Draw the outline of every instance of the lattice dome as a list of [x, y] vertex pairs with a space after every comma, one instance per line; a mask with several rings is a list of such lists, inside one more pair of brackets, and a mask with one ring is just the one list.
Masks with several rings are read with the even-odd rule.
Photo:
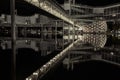
[[107, 36], [104, 34], [98, 34], [101, 33], [105, 33], [107, 30], [107, 25], [105, 21], [96, 21], [91, 24], [86, 25], [83, 29], [84, 32], [88, 32], [89, 33], [89, 32], [94, 34], [85, 34], [83, 35], [84, 37], [84, 42], [90, 43], [91, 44], [95, 47], [102, 47], [100, 48], [104, 47], [105, 44], [107, 40]]

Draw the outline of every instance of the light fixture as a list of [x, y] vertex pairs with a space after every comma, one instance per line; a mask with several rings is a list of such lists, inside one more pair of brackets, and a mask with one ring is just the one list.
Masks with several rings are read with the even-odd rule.
[[114, 55], [114, 53], [112, 52], [109, 53], [112, 55]]
[[38, 0], [31, 0], [34, 2], [38, 2]]
[[117, 16], [115, 15], [117, 14], [112, 14], [113, 17]]
[[39, 73], [35, 72], [32, 74], [37, 76], [38, 74]]

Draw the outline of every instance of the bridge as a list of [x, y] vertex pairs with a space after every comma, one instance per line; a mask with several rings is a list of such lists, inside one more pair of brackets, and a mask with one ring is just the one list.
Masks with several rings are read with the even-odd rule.
[[[89, 6], [79, 4], [75, 4], [74, 0], [72, 4], [69, 0], [69, 2], [65, 2], [63, 6], [59, 4], [54, 0], [16, 0], [15, 5], [16, 3], [15, 18], [15, 26], [16, 42], [15, 46], [17, 49], [22, 48], [31, 48], [38, 52], [41, 51], [41, 55], [43, 56], [51, 54], [54, 51], [59, 51], [59, 52], [56, 56], [51, 59], [37, 70], [30, 75], [27, 76], [25, 80], [36, 80], [40, 79], [45, 75], [46, 75], [48, 71], [52, 69], [54, 66], [63, 61], [63, 64], [67, 65], [67, 69], [73, 69], [74, 65], [74, 64], [78, 63], [82, 61], [95, 60], [100, 60], [108, 62], [115, 64], [120, 65], [120, 55], [115, 52], [120, 53], [119, 49], [104, 48], [105, 45], [107, 40], [107, 36], [106, 36], [108, 28], [107, 22], [111, 21], [116, 23], [116, 21], [119, 21], [119, 16], [120, 6], [119, 4], [110, 6], [98, 7], [96, 8]], [[0, 2], [0, 15], [1, 13], [0, 22], [0, 46], [1, 46], [3, 50], [8, 49], [12, 49], [12, 45], [11, 30], [12, 32], [11, 25], [11, 21], [12, 23], [9, 7], [2, 4], [10, 5], [10, 4], [9, 0], [5, 1], [3, 0], [1, 1]]]

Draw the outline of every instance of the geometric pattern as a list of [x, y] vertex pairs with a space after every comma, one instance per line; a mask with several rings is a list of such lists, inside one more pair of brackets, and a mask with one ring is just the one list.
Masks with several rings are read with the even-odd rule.
[[95, 33], [102, 32], [106, 32], [107, 30], [107, 25], [106, 21], [96, 21], [90, 24], [86, 24], [83, 29], [84, 32], [97, 32]]
[[99, 48], [103, 48], [107, 40], [107, 36], [103, 34], [85, 34], [83, 35], [84, 37], [84, 42], [87, 43], [88, 43], [95, 47]]
[[[105, 44], [107, 40], [107, 38], [106, 34], [98, 34], [101, 33], [105, 33], [107, 30], [107, 26], [106, 21], [96, 21], [91, 24], [88, 24], [84, 26], [83, 31], [83, 32], [87, 32], [89, 34], [83, 34], [83, 41], [86, 43], [88, 43], [94, 46], [95, 47], [99, 47], [100, 48], [104, 47]], [[91, 33], [93, 34], [90, 34]]]

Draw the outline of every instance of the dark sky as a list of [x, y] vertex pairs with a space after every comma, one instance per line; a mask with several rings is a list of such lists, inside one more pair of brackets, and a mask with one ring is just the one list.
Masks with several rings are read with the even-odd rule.
[[[84, 4], [92, 6], [103, 6], [113, 4], [120, 3], [120, 0], [76, 0], [76, 2], [80, 4]], [[55, 0], [59, 2], [58, 3], [62, 4], [64, 1], [65, 0]]]

